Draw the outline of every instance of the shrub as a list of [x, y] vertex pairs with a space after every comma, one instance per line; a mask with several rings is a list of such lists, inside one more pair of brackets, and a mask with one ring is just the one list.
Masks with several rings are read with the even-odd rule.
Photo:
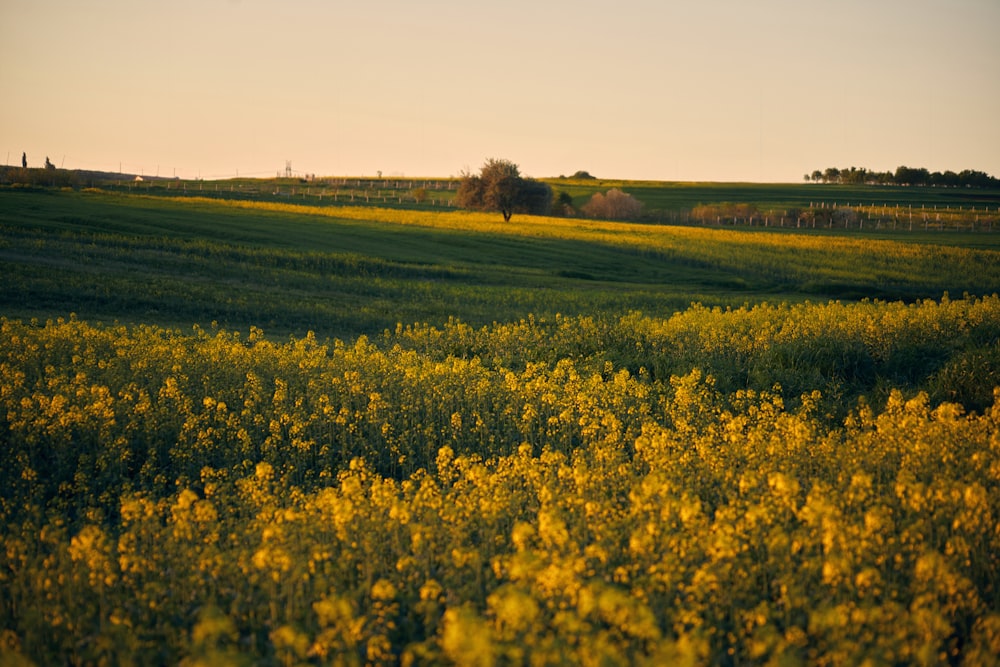
[[603, 219], [626, 220], [638, 218], [644, 205], [632, 196], [617, 189], [611, 189], [606, 194], [595, 193], [587, 204], [583, 205], [583, 212], [590, 217]]
[[572, 196], [569, 193], [561, 191], [554, 195], [551, 208], [551, 214], [558, 216], [571, 216], [575, 214], [576, 210], [573, 204]]

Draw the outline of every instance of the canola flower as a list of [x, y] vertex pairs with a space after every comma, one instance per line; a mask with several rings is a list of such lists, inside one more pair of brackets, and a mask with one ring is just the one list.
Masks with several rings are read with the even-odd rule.
[[1000, 352], [1000, 298], [916, 303], [804, 304], [721, 310], [696, 307], [663, 319], [637, 313], [615, 321], [574, 318], [509, 323], [474, 329], [460, 322], [399, 328], [373, 340], [319, 342], [312, 336], [280, 343], [251, 333], [94, 325], [70, 319], [39, 324], [0, 320], [0, 540], [0, 662], [15, 664], [766, 664], [996, 664], [1000, 649], [1000, 403], [994, 390]]

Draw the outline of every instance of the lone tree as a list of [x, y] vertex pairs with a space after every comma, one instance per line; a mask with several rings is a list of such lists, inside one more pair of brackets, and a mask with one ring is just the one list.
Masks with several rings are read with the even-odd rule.
[[552, 190], [547, 184], [521, 176], [517, 165], [507, 160], [490, 158], [485, 163], [478, 175], [464, 174], [456, 194], [456, 203], [463, 208], [501, 212], [505, 221], [509, 221], [514, 212], [541, 214], [548, 213], [552, 198]]
[[27, 168], [27, 163], [26, 152], [22, 152], [22, 168]]

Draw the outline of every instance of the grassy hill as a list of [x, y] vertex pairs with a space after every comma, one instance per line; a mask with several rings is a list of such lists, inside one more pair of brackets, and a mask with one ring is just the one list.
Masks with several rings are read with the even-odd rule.
[[242, 329], [257, 325], [275, 334], [314, 332], [321, 335], [348, 337], [414, 322], [442, 322], [453, 316], [477, 325], [529, 316], [623, 314], [633, 310], [667, 315], [694, 302], [724, 306], [765, 301], [869, 298], [913, 300], [951, 294], [989, 294], [1000, 290], [1000, 235], [984, 233], [803, 230], [642, 225], [521, 216], [503, 225], [498, 216], [455, 211], [266, 202], [186, 196], [141, 196], [101, 192], [0, 190], [0, 267], [6, 277], [0, 307], [7, 316], [43, 318], [77, 313], [81, 318], [174, 324], [211, 323]]

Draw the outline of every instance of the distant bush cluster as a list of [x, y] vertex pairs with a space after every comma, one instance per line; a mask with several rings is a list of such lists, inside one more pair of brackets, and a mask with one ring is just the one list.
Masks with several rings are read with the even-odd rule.
[[964, 170], [958, 173], [948, 170], [944, 172], [931, 172], [925, 168], [898, 167], [895, 171], [878, 172], [853, 167], [842, 169], [829, 167], [822, 171], [816, 170], [804, 176], [804, 180], [813, 182], [849, 184], [901, 185], [948, 187], [994, 188], [1000, 186], [1000, 180], [984, 172], [973, 170]]
[[46, 168], [10, 167], [0, 167], [0, 185], [15, 185], [38, 187], [79, 187], [81, 178], [76, 170], [57, 169], [46, 157]]
[[633, 196], [615, 188], [610, 190], [605, 195], [599, 192], [594, 194], [587, 204], [583, 205], [583, 211], [588, 217], [613, 220], [629, 220], [638, 218], [642, 211], [644, 205]]
[[860, 216], [856, 209], [845, 206], [835, 208], [815, 207], [801, 209], [793, 207], [780, 210], [763, 209], [752, 203], [742, 203], [723, 202], [712, 204], [699, 204], [691, 209], [690, 218], [703, 224], [721, 223], [739, 220], [751, 224], [758, 221], [774, 220], [776, 224], [786, 221], [801, 223], [814, 227], [818, 224], [822, 226], [835, 225], [839, 227], [857, 225]]
[[690, 217], [704, 223], [736, 218], [747, 219], [760, 215], [757, 206], [749, 203], [740, 203], [722, 202], [714, 204], [699, 204], [691, 209]]

